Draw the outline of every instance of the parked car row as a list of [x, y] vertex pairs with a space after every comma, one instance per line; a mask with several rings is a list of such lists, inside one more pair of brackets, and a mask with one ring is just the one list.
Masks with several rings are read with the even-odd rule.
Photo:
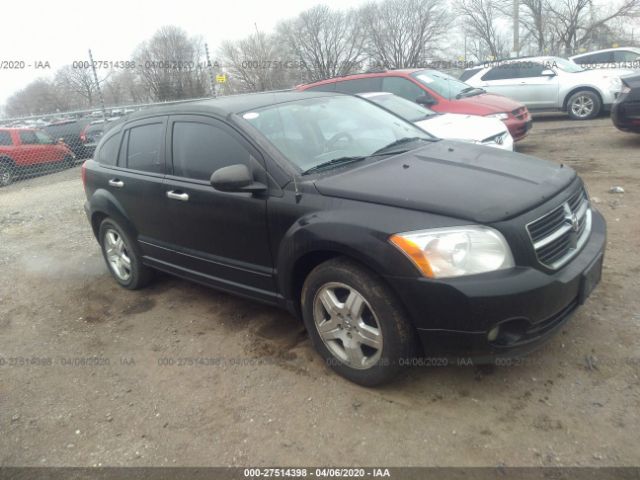
[[0, 128], [0, 187], [10, 185], [16, 177], [24, 173], [55, 164], [70, 168], [74, 163], [76, 158], [73, 152], [63, 143], [57, 142], [50, 136], [41, 130], [24, 128]]
[[432, 72], [357, 78], [369, 81], [362, 97], [337, 93], [351, 77], [320, 84], [333, 92], [291, 91], [241, 95], [149, 109], [111, 126], [99, 142], [93, 159], [84, 162], [81, 173], [86, 195], [85, 212], [114, 280], [124, 288], [140, 289], [150, 282], [156, 269], [282, 308], [303, 320], [315, 349], [332, 369], [353, 382], [369, 386], [392, 380], [400, 369], [422, 356], [461, 356], [481, 362], [528, 353], [559, 331], [600, 282], [607, 228], [602, 216], [592, 205], [581, 178], [571, 168], [498, 148], [435, 138], [421, 128], [450, 131], [445, 115], [422, 123], [412, 102], [398, 102], [389, 94], [371, 93], [387, 90], [385, 79], [407, 86], [392, 92], [414, 101], [428, 89], [441, 109], [445, 102], [513, 112], [514, 101], [462, 88], [452, 98], [442, 92], [446, 82], [433, 90], [421, 75], [437, 78]]

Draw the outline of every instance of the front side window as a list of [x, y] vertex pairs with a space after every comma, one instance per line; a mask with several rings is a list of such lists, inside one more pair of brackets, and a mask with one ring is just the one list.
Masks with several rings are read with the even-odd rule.
[[417, 138], [416, 142], [434, 140], [427, 133], [410, 123], [358, 97], [342, 96], [331, 96], [301, 100], [266, 107], [243, 113], [241, 117], [257, 129], [286, 157], [303, 171], [310, 169], [326, 162], [344, 158], [366, 158], [394, 142]]
[[39, 144], [53, 144], [54, 142], [52, 138], [48, 135], [45, 133], [41, 131], [36, 131], [35, 134]]
[[249, 153], [232, 134], [221, 128], [205, 123], [180, 121], [173, 124], [173, 144], [172, 148], [173, 168], [174, 175], [197, 180], [209, 180], [213, 172], [220, 168], [231, 165], [241, 163], [249, 165]]
[[425, 95], [424, 90], [417, 85], [406, 78], [396, 77], [384, 77], [382, 85], [382, 90], [396, 95], [412, 102], [415, 102], [418, 97]]
[[163, 140], [164, 126], [161, 122], [130, 128], [129, 135], [127, 153], [127, 167], [131, 169], [157, 173], [164, 173], [164, 163], [162, 159], [161, 153], [163, 146]]

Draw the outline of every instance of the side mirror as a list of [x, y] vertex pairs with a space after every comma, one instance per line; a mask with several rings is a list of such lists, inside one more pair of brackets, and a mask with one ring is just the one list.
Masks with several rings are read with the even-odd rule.
[[424, 94], [418, 97], [415, 101], [417, 103], [421, 105], [428, 106], [434, 105], [437, 103], [435, 99], [429, 95]]
[[210, 180], [211, 185], [217, 190], [225, 192], [245, 192], [256, 193], [266, 191], [267, 187], [263, 184], [255, 181], [248, 167], [243, 164], [236, 164], [218, 169], [211, 175]]
[[552, 77], [556, 76], [556, 72], [550, 69], [546, 69], [541, 72], [541, 76]]

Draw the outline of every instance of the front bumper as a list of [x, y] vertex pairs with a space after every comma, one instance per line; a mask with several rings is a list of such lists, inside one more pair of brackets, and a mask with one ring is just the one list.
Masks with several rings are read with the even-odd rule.
[[515, 143], [525, 138], [528, 134], [532, 127], [532, 120], [530, 115], [531, 114], [527, 112], [525, 119], [519, 119], [511, 115], [507, 118], [504, 122], [510, 133]]
[[[523, 355], [533, 350], [560, 329], [599, 282], [606, 239], [606, 226], [602, 215], [594, 210], [591, 236], [580, 252], [566, 265], [552, 274], [532, 267], [521, 267], [479, 275], [439, 280], [424, 278], [385, 277], [400, 296], [417, 331], [426, 356], [436, 355], [471, 358], [476, 362], [487, 362], [498, 357]], [[495, 340], [489, 341], [489, 332], [499, 325], [502, 331]]]

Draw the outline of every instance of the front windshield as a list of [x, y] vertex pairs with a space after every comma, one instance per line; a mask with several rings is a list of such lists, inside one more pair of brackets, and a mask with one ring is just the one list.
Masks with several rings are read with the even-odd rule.
[[412, 122], [416, 122], [424, 119], [429, 116], [437, 114], [435, 112], [421, 105], [398, 96], [390, 94], [384, 94], [368, 97], [363, 97], [387, 109], [393, 113]]
[[571, 73], [575, 73], [580, 72], [585, 70], [573, 61], [558, 57], [553, 57], [550, 62], [549, 68], [552, 68], [554, 65], [566, 72]]
[[483, 93], [482, 89], [475, 88], [445, 73], [433, 70], [422, 70], [411, 75], [421, 83], [441, 96], [450, 99], [458, 97], [462, 94], [468, 92], [475, 94]]
[[414, 148], [424, 143], [419, 140], [435, 140], [430, 135], [412, 124], [360, 98], [340, 95], [340, 96], [317, 97], [274, 105], [245, 112], [240, 116], [258, 130], [286, 157], [303, 171], [311, 170], [321, 164], [345, 158], [365, 158], [375, 154], [381, 149], [403, 139], [416, 138], [416, 142], [403, 144], [404, 149]]

